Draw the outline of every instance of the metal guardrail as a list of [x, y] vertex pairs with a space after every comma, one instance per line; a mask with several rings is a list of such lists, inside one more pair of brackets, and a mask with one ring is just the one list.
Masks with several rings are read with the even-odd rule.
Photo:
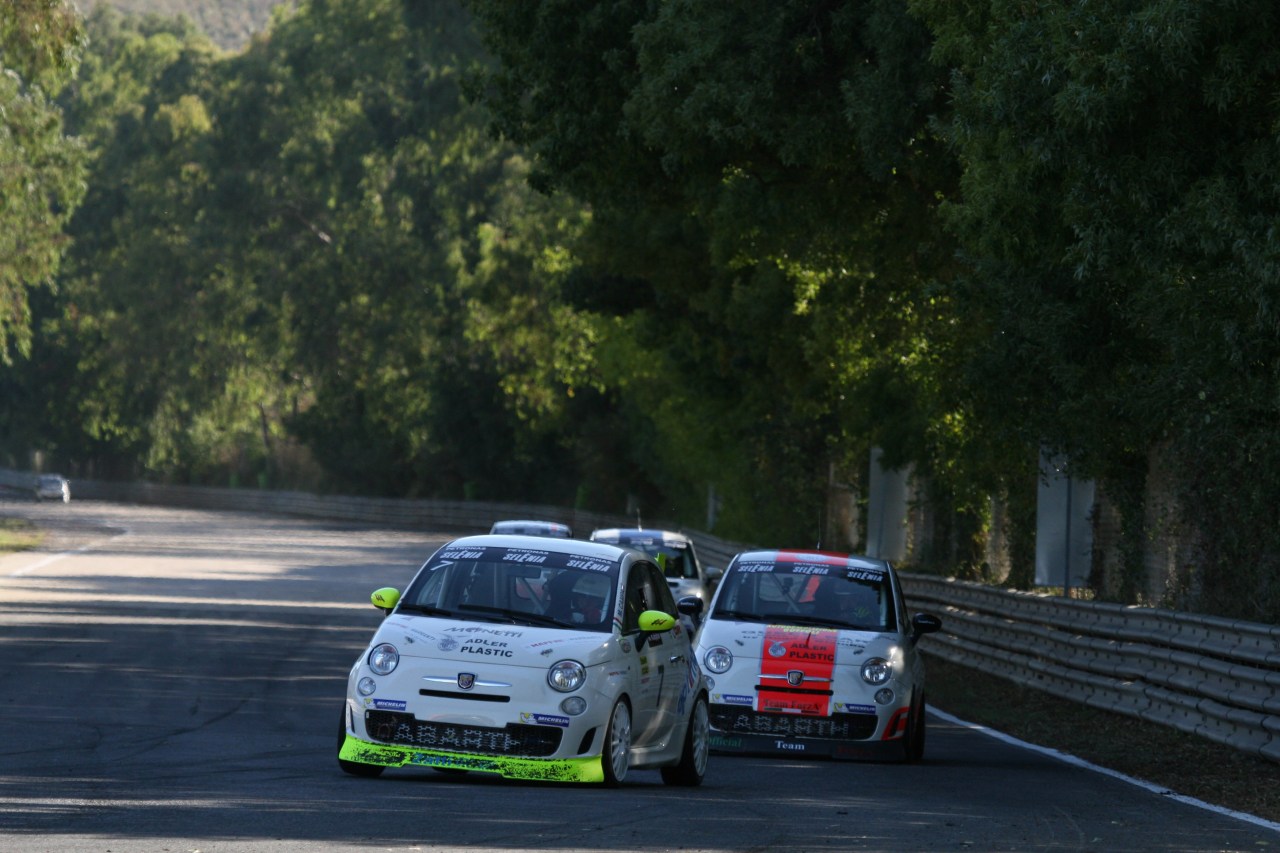
[[[913, 609], [929, 610], [943, 617], [943, 630], [929, 637], [924, 652], [1074, 701], [1159, 723], [1280, 762], [1280, 627], [1153, 609], [1041, 596], [930, 576], [903, 573], [904, 589]], [[253, 490], [76, 480], [72, 484], [73, 498], [320, 518], [404, 529], [484, 532], [497, 519], [535, 518], [568, 523], [578, 536], [598, 527], [630, 526], [634, 519], [548, 506], [512, 503], [383, 499]], [[687, 530], [705, 563], [724, 568], [734, 554], [754, 547]], [[32, 474], [0, 469], [0, 483], [28, 489]], [[670, 529], [671, 525], [655, 520], [646, 524]]]
[[[460, 533], [487, 532], [494, 521], [502, 519], [537, 519], [562, 522], [570, 526], [576, 536], [585, 537], [594, 529], [633, 526], [635, 518], [544, 505], [472, 501], [415, 500], [329, 495], [295, 492], [164, 485], [139, 482], [118, 482], [76, 480], [71, 483], [73, 497], [149, 505], [178, 506], [213, 510], [261, 512], [304, 517], [344, 520], [362, 524], [403, 529], [456, 531]], [[750, 547], [697, 531], [687, 531], [704, 565], [724, 568], [733, 555]], [[658, 519], [645, 519], [645, 526], [680, 531], [680, 526]], [[0, 485], [8, 474], [22, 477], [23, 488], [28, 488], [32, 475], [0, 470]]]
[[943, 631], [931, 636], [923, 651], [950, 661], [989, 672], [1072, 701], [1167, 725], [1280, 763], [1280, 627], [1171, 611], [1041, 596], [930, 576], [904, 574], [904, 589], [913, 608], [930, 610], [943, 617]]

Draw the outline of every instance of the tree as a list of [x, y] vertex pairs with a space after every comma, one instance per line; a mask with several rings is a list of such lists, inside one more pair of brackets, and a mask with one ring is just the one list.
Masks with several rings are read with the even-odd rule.
[[[1172, 474], [1200, 546], [1189, 576], [1166, 586], [1170, 602], [1257, 616], [1280, 613], [1280, 583], [1271, 515], [1278, 462], [1274, 438], [1280, 341], [1274, 308], [1280, 287], [1277, 234], [1276, 88], [1280, 54], [1270, 37], [1280, 13], [1268, 2], [1120, 2], [1027, 6], [914, 0], [910, 7], [938, 35], [937, 59], [954, 69], [954, 111], [944, 128], [965, 167], [961, 194], [947, 214], [971, 265], [965, 298], [986, 319], [994, 346], [973, 358], [970, 382], [984, 393], [984, 420], [1070, 452], [1083, 472], [1108, 481], [1126, 500], [1130, 535], [1142, 540], [1142, 478], [1153, 453], [1176, 461]], [[1130, 564], [1123, 595], [1142, 594], [1141, 565]]]
[[60, 0], [0, 0], [0, 198], [5, 200], [0, 209], [0, 363], [11, 364], [15, 355], [27, 355], [31, 345], [29, 288], [50, 286], [67, 243], [63, 229], [83, 194], [84, 158], [80, 144], [63, 133], [60, 112], [49, 99], [75, 72], [84, 37], [74, 10]]
[[579, 304], [626, 317], [612, 332], [635, 337], [605, 380], [653, 418], [648, 467], [682, 517], [697, 519], [708, 481], [728, 495], [724, 517], [731, 531], [787, 541], [813, 538], [832, 461], [855, 477], [872, 443], [891, 442], [895, 462], [930, 461], [943, 435], [954, 446], [954, 411], [963, 405], [938, 372], [955, 333], [946, 294], [930, 284], [951, 265], [949, 243], [935, 229], [936, 199], [954, 185], [954, 164], [928, 133], [927, 117], [942, 104], [944, 74], [928, 64], [929, 34], [896, 3], [653, 4], [471, 0], [486, 43], [499, 62], [476, 89], [501, 134], [531, 151], [535, 186], [564, 188], [591, 203], [594, 217], [583, 258], [596, 289]]

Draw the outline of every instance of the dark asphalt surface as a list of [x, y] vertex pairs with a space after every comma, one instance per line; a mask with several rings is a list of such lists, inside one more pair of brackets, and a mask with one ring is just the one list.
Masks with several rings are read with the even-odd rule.
[[373, 588], [404, 585], [445, 534], [373, 531], [311, 521], [86, 502], [42, 505], [12, 494], [0, 496], [0, 516], [29, 516], [55, 533], [45, 550], [0, 557], [0, 851], [147, 853], [239, 853], [246, 851], [925, 851], [1255, 851], [1280, 848], [1277, 828], [1208, 811], [933, 717], [925, 762], [919, 765], [830, 763], [714, 756], [702, 788], [665, 788], [657, 771], [638, 772], [621, 790], [515, 783], [478, 774], [460, 776], [396, 769], [373, 781], [341, 774], [333, 756], [345, 677], [381, 615], [366, 602]]

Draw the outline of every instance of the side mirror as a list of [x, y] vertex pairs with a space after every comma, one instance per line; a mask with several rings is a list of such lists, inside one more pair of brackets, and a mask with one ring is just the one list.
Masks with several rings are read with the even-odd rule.
[[638, 626], [643, 633], [658, 633], [670, 630], [674, 627], [676, 621], [674, 617], [664, 612], [655, 610], [648, 610], [641, 613], [638, 619]]
[[398, 603], [400, 599], [400, 593], [396, 588], [386, 587], [374, 591], [371, 596], [371, 602], [377, 608], [383, 611], [384, 616], [389, 615]]
[[912, 641], [916, 640], [922, 635], [935, 632], [941, 629], [942, 623], [940, 619], [932, 614], [922, 613], [918, 613], [913, 616], [911, 623], [912, 627]]
[[704, 611], [704, 602], [699, 596], [684, 596], [677, 601], [677, 609], [680, 614], [688, 615], [693, 617], [697, 617]]
[[664, 612], [655, 610], [646, 610], [639, 615], [637, 623], [640, 631], [639, 635], [636, 639], [636, 650], [641, 651], [651, 635], [671, 630], [676, 625], [676, 618]]

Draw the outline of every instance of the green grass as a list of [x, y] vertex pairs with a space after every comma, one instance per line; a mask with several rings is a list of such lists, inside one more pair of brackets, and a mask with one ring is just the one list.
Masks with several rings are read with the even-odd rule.
[[38, 547], [43, 540], [43, 533], [28, 521], [22, 519], [8, 518], [0, 518], [0, 553], [28, 550]]
[[1030, 743], [1050, 748], [1205, 802], [1280, 823], [1280, 764], [1178, 730], [1058, 698], [1046, 693], [929, 656], [926, 681], [929, 705], [969, 722], [979, 724]]

